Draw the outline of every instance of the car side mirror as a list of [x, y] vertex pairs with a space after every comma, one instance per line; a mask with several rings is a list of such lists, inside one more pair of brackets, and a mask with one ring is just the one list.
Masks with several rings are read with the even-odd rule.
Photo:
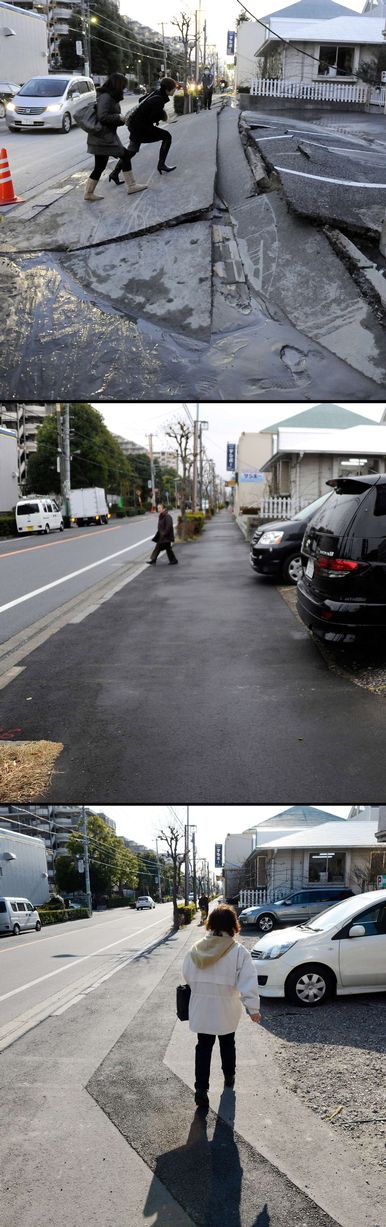
[[361, 924], [354, 924], [350, 929], [348, 934], [349, 938], [353, 938], [362, 937], [366, 935], [365, 927]]

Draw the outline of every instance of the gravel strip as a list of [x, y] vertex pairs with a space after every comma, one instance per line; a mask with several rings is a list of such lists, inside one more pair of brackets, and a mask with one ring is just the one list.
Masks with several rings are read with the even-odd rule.
[[[330, 671], [359, 687], [383, 696], [386, 692], [386, 653], [384, 647], [371, 645], [348, 649], [338, 649], [334, 650], [322, 641], [315, 637], [313, 641], [323, 657]], [[300, 623], [304, 625], [297, 612], [297, 599], [296, 586], [290, 587], [279, 587], [278, 591]]]
[[[347, 1141], [353, 1145], [362, 1160], [386, 1172], [386, 994], [339, 998], [317, 1009], [296, 1008], [282, 1000], [262, 999], [262, 1018], [264, 1027], [271, 1036], [284, 1086], [299, 1096], [307, 1106], [342, 1132]], [[250, 950], [255, 943], [258, 935], [251, 932], [242, 934], [243, 944]]]

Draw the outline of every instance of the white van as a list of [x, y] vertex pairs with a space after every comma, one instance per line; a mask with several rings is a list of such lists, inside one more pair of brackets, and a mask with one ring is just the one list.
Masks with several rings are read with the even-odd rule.
[[17, 503], [15, 511], [16, 525], [18, 533], [27, 533], [31, 532], [48, 533], [56, 530], [63, 531], [64, 526], [62, 513], [55, 501], [49, 497], [35, 498], [21, 500]]
[[0, 897], [0, 933], [12, 933], [18, 936], [22, 930], [30, 929], [41, 930], [41, 923], [38, 912], [34, 906], [29, 900], [22, 898]]

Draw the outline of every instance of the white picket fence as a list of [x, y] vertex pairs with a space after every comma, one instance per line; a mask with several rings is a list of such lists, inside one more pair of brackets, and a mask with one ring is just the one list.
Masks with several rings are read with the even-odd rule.
[[297, 499], [283, 496], [271, 496], [260, 500], [259, 504], [260, 510], [260, 514], [262, 518], [278, 519], [287, 518], [289, 519], [304, 507], [310, 503], [310, 498]]
[[384, 107], [386, 99], [386, 87], [384, 86], [378, 88], [372, 87], [370, 94], [370, 101], [371, 105], [376, 105], [380, 107]]
[[286, 883], [281, 886], [272, 890], [265, 887], [252, 890], [240, 890], [239, 903], [242, 907], [256, 906], [268, 902], [274, 902], [285, 897], [291, 889], [290, 884]]
[[366, 103], [368, 96], [368, 86], [364, 83], [339, 83], [330, 79], [317, 82], [296, 81], [283, 79], [269, 79], [254, 77], [251, 81], [251, 94], [257, 96], [322, 101], [332, 101], [338, 103], [349, 102]]

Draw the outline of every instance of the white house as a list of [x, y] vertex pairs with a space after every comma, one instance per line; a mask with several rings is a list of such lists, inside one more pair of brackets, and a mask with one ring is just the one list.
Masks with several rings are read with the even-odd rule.
[[321, 883], [336, 885], [341, 884], [357, 892], [376, 886], [379, 869], [380, 843], [377, 839], [377, 822], [375, 818], [366, 818], [360, 814], [356, 819], [339, 821], [332, 819], [321, 824], [275, 837], [260, 844], [253, 852], [243, 868], [245, 884], [252, 891], [265, 886], [268, 897], [280, 897], [291, 891]]
[[236, 470], [237, 474], [234, 501], [236, 516], [240, 511], [241, 507], [255, 507], [269, 491], [265, 472], [262, 472], [262, 467], [270, 455], [271, 449], [269, 439], [261, 433], [243, 432], [240, 437], [237, 446]]
[[[238, 88], [250, 87], [252, 94], [288, 97], [298, 96], [323, 99], [366, 102], [367, 88], [358, 78], [358, 71], [363, 63], [376, 63], [379, 51], [385, 44], [383, 33], [386, 21], [380, 6], [366, 10], [361, 15], [324, 0], [321, 6], [302, 1], [259, 21], [240, 24], [238, 36]], [[284, 84], [293, 86], [292, 93], [284, 89]], [[344, 91], [342, 87], [350, 85], [352, 89]], [[303, 87], [301, 91], [295, 89], [295, 85]], [[335, 89], [326, 87], [333, 84]]]
[[289, 495], [300, 507], [306, 499], [309, 503], [326, 491], [326, 482], [330, 479], [347, 476], [386, 472], [386, 423], [372, 427], [360, 425], [345, 430], [323, 428], [279, 427], [273, 439], [274, 452], [262, 468], [271, 474], [271, 494], [276, 495]]
[[[248, 884], [249, 878], [249, 865], [254, 858], [257, 869], [257, 885], [266, 886], [265, 859], [255, 857], [256, 849], [260, 849], [268, 842], [276, 841], [295, 832], [308, 830], [308, 828], [331, 822], [332, 815], [314, 806], [294, 805], [238, 834], [228, 834], [225, 841], [224, 860], [225, 893], [227, 897], [235, 895], [243, 885]], [[344, 821], [335, 816], [334, 822]]]

